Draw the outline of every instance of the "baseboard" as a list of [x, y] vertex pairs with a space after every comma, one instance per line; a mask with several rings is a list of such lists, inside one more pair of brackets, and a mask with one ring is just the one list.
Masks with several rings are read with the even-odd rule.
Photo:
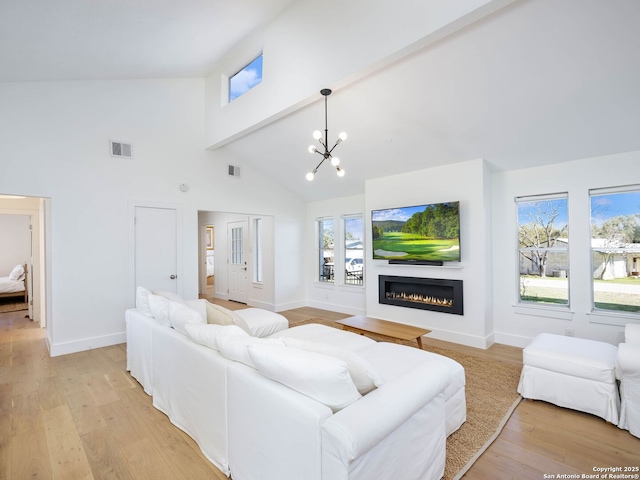
[[126, 334], [123, 330], [123, 332], [115, 334], [92, 338], [58, 344], [53, 343], [50, 347], [50, 356], [52, 357], [69, 354], [120, 344], [126, 342]]
[[271, 303], [253, 300], [249, 299], [247, 304], [249, 307], [258, 308], [270, 311], [276, 311], [275, 306]]
[[293, 309], [300, 308], [307, 306], [305, 302], [299, 301], [295, 301], [297, 302], [290, 302], [286, 303], [278, 304], [275, 305], [275, 312], [280, 312]]
[[496, 342], [493, 334], [483, 337], [456, 332], [439, 330], [434, 330], [425, 337], [459, 344], [482, 349], [487, 349]]
[[496, 343], [517, 347], [524, 348], [529, 345], [533, 338], [510, 334], [504, 333], [496, 333]]
[[330, 311], [352, 315], [365, 315], [366, 313], [365, 309], [356, 308], [348, 306], [315, 301], [310, 301], [306, 306]]

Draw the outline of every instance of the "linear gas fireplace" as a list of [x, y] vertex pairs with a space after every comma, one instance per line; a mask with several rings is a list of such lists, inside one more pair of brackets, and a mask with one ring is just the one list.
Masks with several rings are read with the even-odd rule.
[[460, 315], [463, 315], [463, 280], [454, 280], [410, 277], [384, 276], [380, 275], [379, 280], [379, 303], [434, 311]]

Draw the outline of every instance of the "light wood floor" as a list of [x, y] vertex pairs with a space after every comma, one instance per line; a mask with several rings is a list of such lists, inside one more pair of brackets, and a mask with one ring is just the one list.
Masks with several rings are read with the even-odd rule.
[[[152, 407], [151, 399], [126, 371], [126, 348], [124, 344], [53, 358], [49, 357], [44, 339], [44, 331], [23, 317], [25, 312], [0, 314], [0, 479], [132, 479], [136, 480], [177, 479], [222, 479], [227, 478], [206, 460], [193, 440], [170, 423], [166, 416]], [[593, 473], [593, 467], [640, 465], [640, 440], [596, 417], [556, 407], [542, 402], [524, 401], [519, 405], [499, 437], [466, 475], [464, 479], [543, 479], [545, 474], [572, 474]], [[430, 340], [426, 342], [501, 361], [520, 363], [521, 349], [497, 345], [486, 351]], [[340, 319], [343, 315], [311, 308], [302, 308], [283, 313], [292, 321], [313, 318]], [[232, 302], [220, 302], [233, 309], [246, 307]]]

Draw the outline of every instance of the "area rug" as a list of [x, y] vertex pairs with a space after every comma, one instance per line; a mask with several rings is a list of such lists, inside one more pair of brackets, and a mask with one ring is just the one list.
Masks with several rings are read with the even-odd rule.
[[27, 303], [23, 302], [17, 302], [19, 303], [12, 302], [14, 303], [0, 303], [0, 313], [5, 313], [17, 311], [25, 310], [29, 309]]
[[[462, 477], [479, 457], [494, 441], [521, 400], [520, 396], [516, 391], [521, 370], [520, 366], [497, 361], [484, 359], [442, 348], [425, 345], [425, 350], [452, 358], [464, 366], [466, 378], [467, 421], [447, 439], [446, 448], [445, 480], [456, 480]], [[298, 322], [290, 322], [291, 327], [308, 323], [319, 323], [336, 328], [341, 328], [338, 323], [320, 318], [315, 318]], [[377, 340], [384, 340], [373, 335], [370, 336]]]

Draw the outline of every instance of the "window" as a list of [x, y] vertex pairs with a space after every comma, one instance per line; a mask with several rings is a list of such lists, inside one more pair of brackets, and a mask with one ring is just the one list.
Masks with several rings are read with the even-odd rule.
[[516, 198], [518, 221], [519, 289], [519, 303], [554, 305], [569, 305], [569, 291], [568, 276], [569, 272], [568, 243], [568, 198], [566, 194]]
[[262, 76], [263, 56], [261, 55], [250, 63], [234, 75], [229, 78], [229, 103], [262, 82]]
[[319, 236], [318, 240], [319, 250], [318, 248], [319, 269], [318, 278], [320, 282], [334, 282], [334, 222], [332, 218], [324, 218], [318, 220], [318, 232]]
[[256, 283], [262, 283], [263, 279], [262, 274], [262, 261], [263, 257], [262, 250], [262, 218], [254, 218], [254, 231], [253, 260], [254, 268], [253, 281]]
[[344, 227], [344, 248], [345, 272], [344, 283], [347, 285], [363, 285], [364, 269], [364, 241], [364, 232], [363, 219], [362, 215], [351, 215], [343, 217]]
[[630, 187], [590, 190], [591, 217], [592, 285], [594, 310], [601, 310], [640, 313], [640, 185]]

